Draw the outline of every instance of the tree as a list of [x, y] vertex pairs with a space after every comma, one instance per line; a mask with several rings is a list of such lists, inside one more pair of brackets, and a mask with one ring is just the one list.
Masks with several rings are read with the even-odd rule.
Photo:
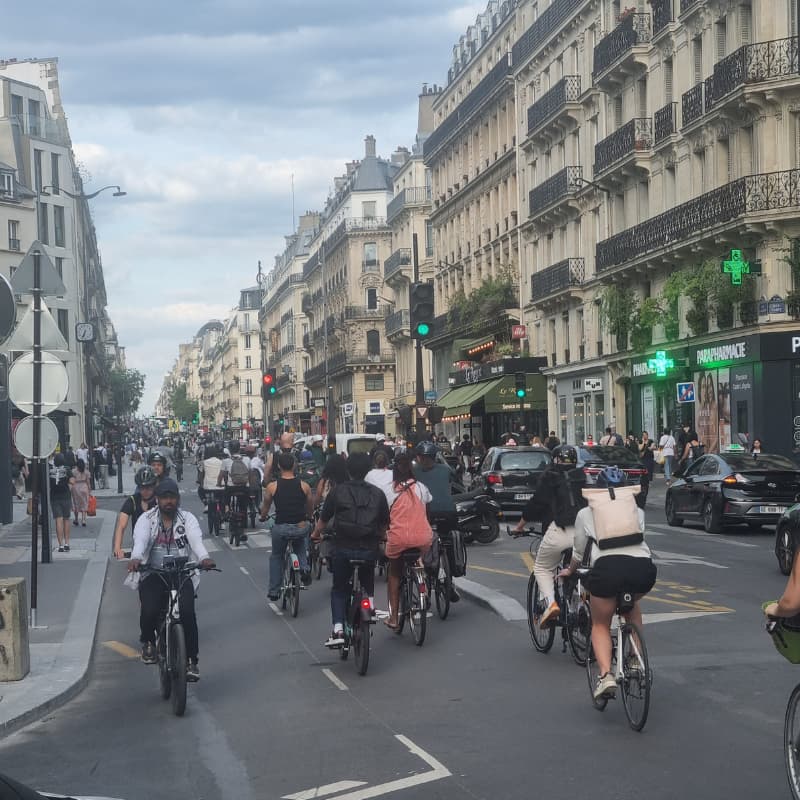
[[179, 384], [173, 390], [170, 396], [170, 404], [175, 418], [182, 420], [190, 421], [199, 411], [199, 405], [197, 400], [191, 400], [187, 398], [187, 390], [185, 384]]
[[129, 416], [137, 411], [143, 394], [145, 383], [145, 376], [136, 369], [112, 369], [109, 374], [109, 385], [115, 414], [119, 416]]

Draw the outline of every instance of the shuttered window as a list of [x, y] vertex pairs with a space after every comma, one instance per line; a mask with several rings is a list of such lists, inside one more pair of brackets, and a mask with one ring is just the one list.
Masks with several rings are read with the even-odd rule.
[[741, 44], [750, 44], [752, 40], [752, 8], [748, 5], [742, 5], [739, 9], [739, 35]]
[[703, 78], [703, 57], [702, 38], [698, 37], [693, 40], [694, 70], [694, 84], [699, 83]]
[[724, 19], [716, 24], [716, 60], [721, 61], [727, 53], [727, 24]]
[[673, 64], [673, 60], [669, 59], [664, 61], [664, 88], [665, 104], [673, 102], [673, 85], [674, 81]]

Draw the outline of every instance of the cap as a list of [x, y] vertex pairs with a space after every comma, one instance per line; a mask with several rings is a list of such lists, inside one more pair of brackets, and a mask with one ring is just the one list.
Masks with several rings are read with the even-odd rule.
[[377, 433], [379, 434], [376, 434], [376, 440], [377, 442], [381, 442], [385, 441], [385, 435], [381, 433]]
[[160, 497], [166, 495], [173, 495], [178, 496], [180, 495], [178, 484], [172, 478], [164, 478], [158, 484], [155, 491], [155, 496]]

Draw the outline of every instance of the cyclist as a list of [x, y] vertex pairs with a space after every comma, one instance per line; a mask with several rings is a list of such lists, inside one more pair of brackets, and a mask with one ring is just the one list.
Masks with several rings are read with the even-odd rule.
[[311, 537], [319, 541], [328, 522], [333, 521], [333, 527], [335, 548], [332, 558], [333, 580], [331, 595], [332, 634], [324, 644], [328, 647], [338, 647], [344, 644], [344, 626], [349, 581], [352, 570], [350, 560], [363, 560], [367, 563], [359, 567], [359, 579], [374, 609], [374, 573], [379, 541], [384, 537], [389, 520], [389, 510], [386, 498], [382, 491], [364, 480], [372, 465], [367, 453], [354, 453], [346, 460], [351, 479], [339, 484], [328, 494]]
[[115, 558], [121, 559], [125, 556], [122, 547], [124, 533], [129, 520], [133, 529], [141, 515], [156, 506], [155, 491], [157, 480], [155, 473], [150, 466], [143, 466], [136, 470], [135, 477], [136, 491], [125, 500], [118, 515], [113, 542], [113, 551]]
[[[428, 505], [428, 516], [431, 523], [436, 525], [438, 535], [446, 544], [451, 531], [457, 528], [457, 515], [450, 485], [455, 475], [448, 465], [436, 462], [435, 458], [438, 450], [437, 445], [429, 440], [423, 440], [415, 449], [417, 457], [413, 470], [415, 480], [425, 485], [433, 498]], [[451, 589], [451, 602], [458, 602], [460, 597], [454, 585]]]
[[173, 449], [174, 461], [176, 469], [176, 478], [181, 481], [182, 477], [184, 460], [184, 447], [182, 439], [179, 436], [175, 441]]
[[522, 518], [512, 532], [522, 533], [526, 523], [534, 520], [541, 521], [544, 536], [537, 552], [533, 571], [547, 606], [539, 625], [544, 626], [557, 620], [561, 610], [555, 600], [554, 571], [561, 558], [563, 551], [573, 546], [575, 529], [574, 525], [578, 511], [587, 504], [580, 493], [586, 481], [582, 470], [577, 469], [577, 450], [569, 445], [561, 445], [553, 450], [553, 460], [543, 472], [532, 498], [523, 510]]
[[280, 592], [282, 565], [288, 540], [296, 538], [299, 544], [296, 551], [300, 562], [301, 581], [305, 587], [311, 584], [311, 578], [307, 555], [307, 538], [310, 528], [309, 522], [313, 513], [313, 494], [308, 484], [295, 475], [296, 462], [292, 453], [281, 452], [276, 459], [281, 471], [277, 479], [268, 483], [265, 490], [260, 512], [260, 518], [262, 522], [266, 519], [270, 507], [274, 502], [276, 510], [276, 519], [271, 531], [272, 541], [272, 550], [270, 560], [270, 579], [268, 593], [269, 600], [276, 601]]
[[765, 615], [769, 617], [793, 617], [800, 614], [800, 567], [797, 555], [800, 551], [800, 537], [794, 529], [792, 533], [794, 558], [791, 572], [781, 598], [776, 602], [769, 604], [764, 610]]
[[[139, 584], [140, 609], [140, 640], [142, 644], [142, 662], [149, 664], [157, 663], [155, 644], [157, 626], [167, 604], [167, 588], [160, 576], [152, 571], [161, 567], [165, 556], [172, 554], [189, 557], [198, 562], [202, 569], [212, 569], [215, 565], [202, 542], [202, 534], [198, 521], [194, 515], [179, 508], [180, 495], [177, 483], [172, 478], [163, 478], [155, 489], [158, 506], [144, 513], [138, 520], [134, 529], [134, 547], [128, 567], [128, 572], [141, 571], [142, 577]], [[179, 598], [182, 622], [185, 630], [188, 662], [187, 680], [199, 681], [198, 656], [198, 630], [194, 605], [195, 593], [199, 579], [196, 575], [184, 583]]]
[[[587, 554], [591, 570], [585, 581], [591, 595], [590, 603], [592, 623], [591, 640], [599, 671], [598, 683], [593, 692], [595, 699], [615, 696], [616, 682], [611, 670], [612, 645], [610, 627], [617, 605], [618, 596], [625, 591], [633, 594], [635, 602], [626, 619], [641, 627], [642, 617], [639, 602], [642, 596], [648, 593], [655, 583], [657, 571], [651, 557], [651, 553], [642, 535], [637, 543], [614, 546], [612, 540], [605, 540], [603, 549], [599, 548], [592, 507], [585, 507], [578, 512], [575, 522], [575, 533], [572, 559], [570, 565], [559, 573], [560, 577], [572, 576]], [[595, 486], [599, 488], [618, 489], [626, 485], [626, 474], [614, 465], [600, 471]], [[636, 504], [635, 508], [640, 532], [644, 532], [645, 512]]]
[[169, 466], [167, 458], [160, 452], [155, 450], [151, 452], [148, 462], [149, 465], [155, 474], [158, 483], [165, 477], [169, 477]]
[[379, 450], [372, 456], [372, 462], [373, 466], [368, 473], [365, 480], [383, 491], [390, 507], [396, 495], [392, 486], [397, 480], [389, 466], [389, 459], [384, 450]]
[[276, 481], [281, 472], [277, 457], [281, 452], [293, 455], [294, 433], [282, 433], [279, 439], [279, 450], [275, 453], [270, 452], [266, 457], [266, 463], [264, 473], [264, 481], [263, 485], [266, 489], [267, 481]]
[[222, 470], [223, 464], [219, 457], [218, 450], [214, 445], [206, 444], [204, 454], [204, 459], [198, 467], [198, 481], [199, 485], [198, 494], [207, 504], [207, 508], [209, 511], [223, 491], [217, 483]]
[[[247, 510], [250, 500], [250, 476], [249, 459], [242, 458], [239, 442], [235, 440], [230, 442], [229, 448], [230, 458], [222, 462], [222, 466], [217, 478], [217, 488], [224, 488], [224, 503], [226, 515], [230, 513], [232, 508], [236, 507], [236, 513], [244, 516], [246, 521]], [[247, 541], [247, 535], [242, 533], [240, 537], [241, 542]]]

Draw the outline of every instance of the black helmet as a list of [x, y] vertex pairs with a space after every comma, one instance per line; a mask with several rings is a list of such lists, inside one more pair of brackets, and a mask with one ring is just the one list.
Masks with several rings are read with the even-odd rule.
[[157, 478], [152, 469], [148, 466], [142, 466], [135, 472], [135, 482], [138, 487], [142, 487], [155, 486], [157, 482]]
[[573, 466], [577, 465], [578, 456], [576, 448], [570, 445], [560, 445], [553, 449], [552, 453], [554, 462], [560, 464], [569, 465]]
[[415, 450], [416, 454], [420, 456], [425, 456], [435, 458], [438, 448], [435, 443], [429, 440], [425, 440], [418, 444]]
[[149, 464], [157, 463], [161, 463], [166, 467], [168, 464], [166, 457], [160, 452], [156, 451], [151, 454], [149, 460]]

